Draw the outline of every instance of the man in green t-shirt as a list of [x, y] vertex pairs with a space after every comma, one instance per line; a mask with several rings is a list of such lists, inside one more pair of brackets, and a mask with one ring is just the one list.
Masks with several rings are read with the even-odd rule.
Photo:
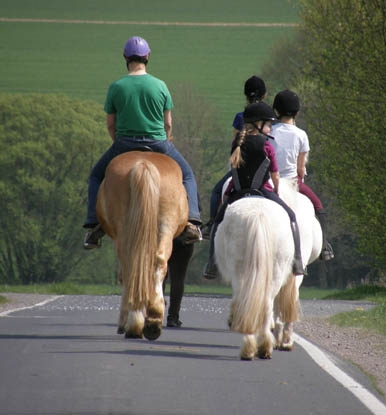
[[107, 129], [113, 141], [112, 145], [103, 155], [92, 170], [89, 180], [88, 203], [88, 212], [84, 227], [88, 229], [84, 242], [84, 248], [92, 249], [100, 246], [100, 238], [105, 234], [98, 223], [96, 215], [96, 204], [98, 189], [104, 177], [107, 166], [114, 157], [122, 153], [142, 147], [150, 147], [153, 151], [165, 154], [172, 158], [180, 165], [183, 176], [183, 183], [187, 192], [189, 208], [189, 221], [183, 235], [185, 243], [192, 243], [202, 240], [199, 224], [201, 226], [197, 186], [193, 171], [187, 162], [172, 143], [172, 118], [171, 111], [173, 104], [171, 96], [165, 83], [147, 73], [146, 68], [150, 53], [150, 49], [147, 41], [139, 37], [132, 37], [126, 43], [124, 50], [124, 56], [129, 73], [111, 84], [108, 90], [104, 108], [107, 115]]

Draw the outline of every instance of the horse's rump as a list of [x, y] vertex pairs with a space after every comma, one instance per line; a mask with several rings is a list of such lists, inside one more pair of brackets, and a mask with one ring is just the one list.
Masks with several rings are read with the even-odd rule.
[[167, 156], [159, 153], [149, 153], [135, 151], [122, 154], [113, 159], [107, 168], [105, 177], [98, 194], [97, 210], [98, 218], [103, 229], [114, 241], [119, 263], [119, 272], [123, 287], [128, 293], [128, 302], [134, 308], [147, 307], [150, 298], [154, 295], [155, 287], [166, 273], [167, 262], [171, 254], [173, 238], [183, 231], [188, 217], [187, 199], [185, 190], [182, 183], [182, 173], [177, 163]]
[[287, 213], [276, 203], [261, 197], [247, 197], [237, 201], [228, 207], [223, 220], [217, 231], [215, 242], [216, 261], [223, 279], [228, 282], [232, 282], [233, 293], [232, 308], [232, 329], [246, 334], [255, 333], [262, 323], [267, 313], [271, 301], [290, 274], [293, 255], [293, 242]]

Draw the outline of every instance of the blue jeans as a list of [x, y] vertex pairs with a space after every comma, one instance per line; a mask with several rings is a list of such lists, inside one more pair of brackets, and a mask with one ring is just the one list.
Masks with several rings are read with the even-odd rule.
[[140, 147], [148, 146], [155, 152], [162, 153], [169, 156], [177, 162], [182, 170], [183, 178], [183, 183], [187, 193], [189, 209], [189, 220], [197, 224], [201, 224], [197, 186], [193, 171], [187, 162], [172, 143], [166, 140], [162, 141], [144, 137], [118, 137], [111, 146], [102, 156], [93, 168], [89, 177], [88, 194], [88, 211], [86, 220], [83, 226], [87, 227], [98, 223], [96, 212], [96, 204], [99, 187], [105, 176], [105, 172], [108, 165], [112, 159], [120, 154], [138, 149]]
[[224, 184], [228, 178], [232, 176], [231, 170], [229, 170], [223, 177], [215, 186], [212, 191], [210, 202], [210, 220], [214, 220], [215, 217], [220, 206], [222, 198], [222, 191]]

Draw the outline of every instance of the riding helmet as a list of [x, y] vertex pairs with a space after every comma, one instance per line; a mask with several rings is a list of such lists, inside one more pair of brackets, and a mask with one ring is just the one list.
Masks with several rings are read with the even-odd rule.
[[296, 93], [289, 90], [285, 90], [278, 93], [275, 97], [273, 104], [273, 109], [277, 112], [279, 116], [295, 116], [300, 108], [300, 102], [298, 97]]
[[264, 81], [259, 77], [255, 75], [254, 75], [248, 79], [247, 80], [244, 85], [244, 92], [245, 96], [251, 99], [260, 100], [262, 99], [266, 92], [266, 87]]
[[253, 103], [246, 106], [243, 115], [244, 122], [248, 123], [252, 123], [258, 121], [272, 121], [276, 120], [275, 114], [271, 107], [267, 104], [263, 102], [256, 102], [258, 103]]
[[129, 38], [125, 45], [124, 50], [124, 56], [127, 57], [136, 56], [143, 57], [149, 54], [151, 50], [146, 40], [140, 37], [136, 36]]

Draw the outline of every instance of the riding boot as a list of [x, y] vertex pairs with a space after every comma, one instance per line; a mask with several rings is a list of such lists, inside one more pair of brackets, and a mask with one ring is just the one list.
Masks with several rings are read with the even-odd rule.
[[204, 269], [203, 273], [203, 277], [208, 280], [212, 279], [216, 279], [219, 275], [216, 263], [215, 262], [215, 250], [214, 241], [218, 226], [219, 226], [219, 222], [215, 221], [212, 225], [210, 236], [209, 257], [208, 261]]
[[293, 271], [294, 275], [306, 275], [303, 265], [302, 257], [301, 253], [300, 236], [298, 225], [296, 221], [292, 221], [294, 222], [290, 222], [294, 243], [295, 251], [294, 256], [293, 267]]
[[320, 224], [322, 232], [322, 248], [321, 253], [319, 257], [322, 260], [328, 261], [334, 258], [334, 253], [331, 245], [327, 240], [327, 231], [326, 214], [327, 213], [322, 210], [320, 210], [315, 212], [318, 220]]

